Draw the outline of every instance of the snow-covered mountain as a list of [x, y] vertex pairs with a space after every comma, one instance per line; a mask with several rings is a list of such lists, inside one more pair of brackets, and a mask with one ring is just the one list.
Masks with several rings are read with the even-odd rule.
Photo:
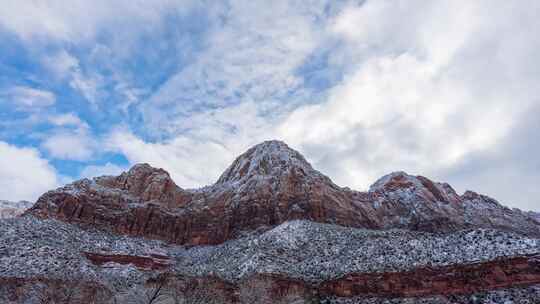
[[[303, 219], [346, 226], [374, 229], [386, 229], [397, 228], [431, 232], [450, 232], [468, 228], [493, 228], [540, 237], [540, 225], [523, 212], [505, 207], [490, 197], [469, 191], [459, 196], [449, 184], [431, 181], [427, 177], [410, 175], [404, 172], [395, 172], [381, 178], [366, 192], [355, 191], [337, 186], [327, 177], [314, 169], [301, 154], [279, 141], [268, 141], [253, 147], [236, 159], [215, 184], [201, 189], [185, 190], [176, 185], [165, 170], [153, 168], [146, 164], [137, 165], [120, 176], [85, 179], [47, 193], [40, 197], [30, 213], [40, 217], [54, 217], [68, 222], [85, 223], [109, 228], [116, 232], [152, 237], [180, 244], [200, 245], [207, 244], [218, 244], [254, 229], [267, 229], [293, 219]], [[164, 222], [175, 224], [163, 226]]]
[[[139, 292], [163, 292], [163, 298], [173, 301], [172, 293], [184, 300], [204, 299], [204, 303], [388, 303], [416, 303], [492, 303], [479, 301], [532, 301], [540, 298], [540, 223], [528, 213], [506, 207], [490, 197], [470, 191], [460, 195], [450, 185], [403, 172], [394, 172], [377, 180], [367, 193], [339, 187], [311, 166], [301, 154], [279, 141], [268, 141], [255, 146], [238, 157], [213, 185], [189, 191], [176, 185], [165, 170], [140, 163], [118, 176], [108, 176], [81, 180], [46, 193], [22, 217], [0, 221], [0, 287], [0, 301], [39, 301], [28, 295], [47, 297], [46, 290], [58, 290], [56, 297], [77, 291], [70, 301], [84, 304], [92, 297], [101, 299], [97, 303], [136, 302], [145, 296]], [[13, 296], [14, 289], [27, 291]]]

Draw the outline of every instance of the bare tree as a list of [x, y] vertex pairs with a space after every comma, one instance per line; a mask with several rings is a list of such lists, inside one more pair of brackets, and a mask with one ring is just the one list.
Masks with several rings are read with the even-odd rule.
[[37, 303], [44, 304], [94, 304], [106, 302], [111, 295], [107, 289], [90, 282], [85, 281], [80, 278], [72, 278], [68, 280], [39, 280], [32, 282], [28, 289], [28, 297], [33, 298]]
[[171, 303], [169, 300], [170, 298], [166, 290], [169, 278], [167, 274], [163, 274], [149, 280], [144, 284], [131, 286], [127, 286], [125, 291], [115, 296], [112, 301], [115, 304], [125, 303], [136, 304], [160, 304]]
[[271, 278], [259, 277], [254, 276], [248, 279], [239, 285], [239, 299], [240, 303], [247, 304], [294, 304], [307, 303], [312, 304], [319, 303], [319, 296], [310, 289], [300, 285], [294, 286], [290, 286], [286, 289], [280, 289]]
[[274, 303], [271, 298], [270, 288], [266, 282], [257, 278], [253, 278], [246, 281], [240, 285], [239, 290], [239, 297], [240, 303], [247, 304], [257, 303], [258, 304], [267, 304]]
[[200, 282], [196, 279], [190, 278], [179, 277], [169, 273], [164, 273], [156, 277], [149, 279], [145, 284], [130, 286], [126, 286], [125, 291], [115, 296], [111, 304], [122, 304], [126, 303], [133, 304], [215, 304], [224, 303], [224, 295], [220, 295], [215, 289], [205, 283]]
[[220, 296], [212, 286], [204, 285], [195, 279], [189, 278], [180, 278], [176, 277], [170, 280], [167, 291], [174, 304], [217, 304], [223, 302], [223, 295]]

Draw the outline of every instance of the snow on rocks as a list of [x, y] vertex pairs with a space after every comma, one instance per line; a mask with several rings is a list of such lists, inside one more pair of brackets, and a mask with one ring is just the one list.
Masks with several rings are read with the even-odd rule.
[[[540, 240], [525, 237], [517, 234], [489, 229], [462, 230], [451, 234], [426, 233], [396, 229], [384, 231], [351, 228], [300, 220], [286, 222], [266, 232], [252, 232], [244, 237], [213, 246], [186, 247], [149, 239], [123, 236], [91, 228], [84, 229], [53, 219], [41, 219], [28, 215], [22, 217], [0, 221], [0, 278], [25, 278], [74, 279], [95, 282], [119, 292], [135, 284], [140, 284], [166, 270], [182, 277], [215, 277], [232, 284], [238, 284], [258, 275], [271, 275], [298, 281], [314, 286], [355, 273], [377, 273], [410, 271], [417, 268], [447, 266], [491, 261], [500, 258], [540, 254]], [[126, 256], [133, 256], [135, 260], [143, 258], [145, 263], [156, 254], [160, 259], [167, 258], [166, 268], [138, 267], [136, 262], [130, 263]], [[111, 262], [95, 263], [88, 257], [87, 252], [97, 254], [98, 258], [111, 257]], [[380, 303], [376, 302], [349, 302], [354, 303]], [[115, 257], [123, 258], [115, 263]]]
[[405, 271], [424, 266], [443, 266], [492, 260], [499, 257], [513, 256], [540, 253], [540, 240], [523, 237], [515, 234], [488, 229], [467, 230], [447, 235], [441, 235], [400, 230], [376, 231], [350, 228], [304, 221], [292, 221], [281, 225], [265, 233], [227, 242], [221, 245], [210, 247], [196, 247], [179, 253], [176, 257], [179, 262], [176, 267], [179, 272], [195, 275], [217, 275], [227, 281], [238, 281], [255, 274], [277, 274], [312, 282], [320, 282], [341, 277], [349, 273], [393, 272]]
[[[540, 240], [528, 238], [514, 234], [490, 229], [465, 230], [451, 234], [442, 235], [401, 230], [378, 231], [350, 228], [304, 221], [290, 221], [261, 234], [254, 234], [215, 246], [200, 246], [189, 248], [167, 244], [160, 241], [116, 235], [97, 230], [85, 230], [54, 220], [42, 220], [30, 216], [0, 221], [0, 277], [28, 277], [44, 275], [56, 277], [62, 277], [77, 273], [91, 278], [110, 279], [118, 271], [119, 276], [125, 276], [126, 266], [120, 265], [116, 268], [96, 266], [83, 256], [82, 252], [100, 252], [147, 257], [149, 252], [157, 252], [172, 259], [172, 266], [178, 274], [196, 276], [217, 276], [228, 282], [236, 282], [257, 274], [277, 274], [316, 283], [341, 277], [350, 273], [395, 272], [408, 270], [424, 266], [442, 266], [487, 261], [502, 257], [508, 257], [540, 253]], [[144, 271], [128, 268], [142, 278]]]
[[55, 220], [47, 219], [43, 220], [30, 216], [24, 216], [19, 218], [0, 220], [0, 277], [32, 278], [39, 277], [46, 277], [50, 279], [64, 279], [75, 278], [93, 281], [107, 282], [122, 277], [129, 277], [136, 282], [144, 282], [145, 274], [132, 266], [104, 267], [98, 267], [83, 256], [82, 252], [104, 252], [144, 256], [148, 252], [164, 245], [160, 241], [146, 240], [110, 234], [102, 231], [92, 229], [86, 230]]
[[216, 183], [221, 184], [233, 182], [239, 182], [254, 178], [262, 179], [273, 176], [277, 177], [290, 174], [292, 170], [296, 170], [307, 176], [312, 175], [320, 175], [305, 159], [300, 153], [288, 147], [284, 142], [274, 140], [272, 141], [266, 141], [253, 147], [237, 158], [232, 164], [221, 176]]
[[21, 214], [33, 205], [33, 203], [26, 201], [12, 202], [10, 201], [0, 200], [0, 219], [10, 218], [15, 217]]

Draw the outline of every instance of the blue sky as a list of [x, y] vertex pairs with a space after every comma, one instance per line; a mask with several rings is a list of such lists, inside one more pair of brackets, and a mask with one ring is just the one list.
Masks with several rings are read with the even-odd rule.
[[539, 210], [540, 146], [538, 139], [540, 104], [540, 60], [537, 53], [540, 46], [540, 4], [536, 1], [271, 1], [104, 1], [1, 1], [0, 19], [0, 199], [34, 199], [47, 190], [79, 178], [118, 173], [141, 161], [167, 169], [180, 187], [197, 187], [212, 183], [240, 152], [265, 139], [281, 139], [302, 152], [314, 165], [340, 185], [363, 190], [382, 175], [399, 169], [451, 183], [461, 192], [468, 188], [491, 195], [509, 206]]

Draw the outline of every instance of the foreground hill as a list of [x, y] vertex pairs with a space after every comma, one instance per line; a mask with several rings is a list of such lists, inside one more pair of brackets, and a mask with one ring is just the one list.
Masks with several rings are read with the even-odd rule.
[[137, 165], [119, 176], [108, 176], [82, 180], [44, 194], [23, 217], [0, 221], [0, 303], [442, 303], [538, 303], [540, 296], [540, 222], [530, 213], [504, 207], [495, 200], [470, 191], [460, 196], [448, 184], [434, 182], [424, 177], [398, 172], [382, 177], [366, 193], [338, 187], [330, 179], [314, 169], [300, 154], [281, 142], [269, 141], [253, 147], [236, 159], [214, 185], [195, 190], [183, 189], [175, 185], [167, 172], [145, 164]]
[[490, 229], [475, 229], [446, 234], [438, 234], [400, 230], [379, 231], [344, 227], [307, 221], [290, 221], [263, 233], [255, 233], [215, 246], [199, 246], [188, 248], [159, 241], [118, 235], [94, 229], [83, 229], [55, 220], [41, 220], [31, 216], [18, 219], [5, 220], [0, 227], [0, 299], [5, 303], [36, 303], [53, 288], [60, 304], [75, 289], [74, 303], [87, 303], [84, 299], [93, 298], [98, 303], [108, 303], [113, 297], [122, 303], [132, 303], [130, 299], [153, 293], [156, 288], [153, 284], [162, 274], [176, 279], [163, 288], [163, 292], [182, 291], [185, 285], [205, 289], [205, 296], [220, 303], [237, 302], [254, 294], [263, 303], [284, 303], [314, 301], [365, 303], [377, 303], [389, 298], [417, 298], [434, 299], [432, 303], [455, 303], [450, 299], [461, 298], [466, 303], [479, 303], [472, 300], [476, 297], [487, 296], [494, 292], [504, 296], [500, 299], [538, 299], [540, 291], [534, 284], [540, 284], [540, 240]]

